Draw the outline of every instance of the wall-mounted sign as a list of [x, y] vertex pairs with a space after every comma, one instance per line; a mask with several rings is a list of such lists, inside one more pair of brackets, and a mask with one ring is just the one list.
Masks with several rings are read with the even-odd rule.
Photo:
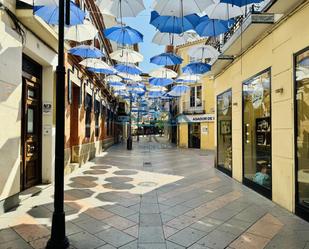
[[180, 123], [189, 123], [210, 122], [214, 122], [215, 120], [215, 115], [213, 114], [203, 114], [201, 115], [182, 115], [177, 118], [179, 124]]
[[52, 103], [50, 102], [44, 102], [43, 105], [43, 114], [46, 115], [51, 115], [52, 113]]
[[205, 135], [208, 135], [208, 126], [202, 126], [201, 129], [201, 133]]

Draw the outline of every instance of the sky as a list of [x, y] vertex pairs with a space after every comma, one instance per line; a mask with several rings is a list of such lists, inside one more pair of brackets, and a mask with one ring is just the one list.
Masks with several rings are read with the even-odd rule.
[[143, 72], [148, 73], [153, 69], [159, 67], [149, 62], [151, 57], [160, 53], [164, 52], [165, 48], [164, 46], [160, 46], [153, 43], [152, 44], [152, 39], [155, 33], [156, 33], [156, 29], [151, 25], [149, 24], [150, 18], [152, 0], [144, 0], [144, 2], [146, 9], [137, 16], [138, 17], [132, 18], [123, 18], [125, 23], [133, 28], [137, 29], [140, 32], [144, 35], [144, 42], [139, 44], [139, 47], [140, 53], [144, 55], [144, 61], [138, 65], [142, 68]]

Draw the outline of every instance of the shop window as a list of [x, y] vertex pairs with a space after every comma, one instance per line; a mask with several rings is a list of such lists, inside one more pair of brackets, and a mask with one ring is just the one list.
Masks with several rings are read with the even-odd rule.
[[85, 137], [90, 138], [91, 134], [91, 119], [92, 103], [92, 96], [90, 94], [86, 94], [85, 99]]
[[243, 83], [243, 145], [244, 182], [249, 184], [258, 191], [265, 195], [271, 196], [272, 171], [271, 152], [271, 93], [270, 70], [267, 70], [252, 78]]
[[295, 58], [295, 67], [296, 75], [295, 73], [296, 103], [296, 120], [297, 124], [296, 129], [296, 152], [297, 181], [297, 210], [299, 206], [305, 209], [308, 215], [309, 205], [309, 49], [298, 54]]
[[231, 174], [232, 168], [232, 90], [229, 90], [217, 96], [217, 167], [224, 171], [228, 171], [225, 173]]
[[99, 120], [100, 116], [101, 106], [99, 101], [95, 100], [94, 110], [95, 114], [95, 136], [98, 137], [99, 137], [100, 129], [100, 125]]

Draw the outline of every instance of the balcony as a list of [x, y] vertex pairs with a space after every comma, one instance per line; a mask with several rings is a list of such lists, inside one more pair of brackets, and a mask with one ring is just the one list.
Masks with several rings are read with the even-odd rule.
[[190, 101], [187, 101], [182, 103], [182, 114], [188, 115], [197, 114], [205, 114], [205, 101], [201, 101], [201, 103], [195, 103], [195, 106], [192, 106]]

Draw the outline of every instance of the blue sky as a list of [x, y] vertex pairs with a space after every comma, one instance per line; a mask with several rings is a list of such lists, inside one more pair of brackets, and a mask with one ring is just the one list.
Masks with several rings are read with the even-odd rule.
[[138, 17], [132, 18], [124, 18], [124, 22], [128, 25], [140, 31], [144, 36], [144, 42], [139, 44], [140, 54], [141, 52], [144, 56], [144, 60], [140, 65], [144, 72], [148, 73], [151, 70], [157, 67], [157, 66], [149, 62], [150, 58], [153, 56], [161, 53], [164, 52], [165, 48], [164, 46], [159, 46], [151, 42], [156, 30], [153, 26], [149, 24], [152, 0], [144, 0], [144, 5], [145, 3], [146, 10], [140, 13]]

